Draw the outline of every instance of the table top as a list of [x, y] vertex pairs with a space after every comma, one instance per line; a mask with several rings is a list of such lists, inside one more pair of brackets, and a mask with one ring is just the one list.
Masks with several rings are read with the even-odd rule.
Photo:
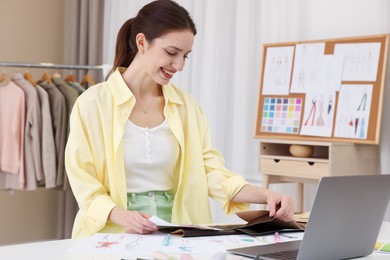
[[[90, 241], [90, 238], [83, 238], [79, 239], [70, 239], [47, 241], [12, 245], [0, 246], [0, 259], [42, 259], [73, 260], [84, 259], [105, 260], [136, 259], [123, 256], [117, 254], [115, 255], [108, 253], [98, 253], [91, 251], [73, 250]], [[233, 260], [244, 259], [243, 257], [222, 253], [221, 253], [219, 258], [215, 258], [215, 254], [209, 255], [205, 254], [193, 255], [192, 253], [193, 259], [210, 259], [213, 255], [215, 259], [224, 259]], [[378, 236], [378, 240], [390, 241], [390, 222], [383, 222], [380, 232]], [[381, 253], [373, 253], [373, 254], [357, 259], [389, 259], [390, 255]], [[166, 234], [156, 234], [154, 235], [148, 235], [156, 238], [163, 239]], [[217, 237], [210, 237], [207, 239], [220, 239]], [[229, 248], [234, 247], [231, 245], [224, 248]]]

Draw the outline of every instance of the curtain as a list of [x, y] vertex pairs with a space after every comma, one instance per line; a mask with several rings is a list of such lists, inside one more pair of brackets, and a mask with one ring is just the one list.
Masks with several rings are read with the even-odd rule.
[[[64, 64], [81, 65], [103, 65], [103, 54], [104, 4], [104, 0], [66, 0], [64, 8], [65, 23], [64, 28]], [[71, 72], [77, 76], [79, 81], [81, 82], [83, 76], [87, 73], [92, 76], [95, 82], [101, 82], [103, 79], [103, 71], [99, 70], [93, 70], [89, 71], [81, 71]]]
[[[64, 4], [64, 63], [74, 65], [103, 65], [103, 46], [104, 0], [66, 0]], [[77, 203], [69, 187], [66, 190], [62, 191], [59, 197], [58, 212], [58, 217], [57, 238], [70, 238], [74, 220], [78, 209]], [[86, 73], [92, 76], [94, 82], [101, 82], [104, 78], [102, 70], [93, 70], [89, 71], [72, 71], [71, 73], [75, 75], [80, 83], [83, 77]]]

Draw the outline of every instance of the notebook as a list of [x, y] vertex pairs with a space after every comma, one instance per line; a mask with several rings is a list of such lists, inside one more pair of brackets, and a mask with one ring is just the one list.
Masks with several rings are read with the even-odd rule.
[[295, 252], [295, 257], [291, 258], [301, 260], [312, 259], [321, 260], [353, 258], [372, 254], [390, 198], [390, 175], [365, 175], [363, 176], [341, 176], [323, 177], [319, 183], [303, 239], [299, 241], [292, 241], [274, 244], [253, 246], [233, 249], [229, 249], [228, 252], [248, 257], [259, 259], [290, 259], [285, 256], [280, 257], [272, 256], [273, 253], [281, 254]]

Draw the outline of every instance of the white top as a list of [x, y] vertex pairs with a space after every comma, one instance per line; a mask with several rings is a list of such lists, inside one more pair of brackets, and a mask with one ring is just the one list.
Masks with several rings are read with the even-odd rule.
[[123, 139], [124, 158], [126, 175], [127, 192], [132, 192], [165, 191], [173, 189], [173, 177], [174, 169], [178, 160], [180, 151], [179, 143], [167, 124], [166, 120], [161, 124], [153, 128], [147, 128], [140, 127], [128, 120], [126, 124]]

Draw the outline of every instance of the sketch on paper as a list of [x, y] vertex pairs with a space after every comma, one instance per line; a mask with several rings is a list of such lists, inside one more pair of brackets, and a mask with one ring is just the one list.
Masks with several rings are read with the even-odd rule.
[[294, 46], [288, 46], [286, 47], [271, 47], [267, 48], [265, 64], [264, 73], [264, 77], [262, 91], [262, 95], [288, 95], [289, 91], [291, 73], [294, 50]]
[[366, 43], [344, 44], [336, 44], [334, 53], [337, 55], [343, 55], [344, 57], [343, 81], [376, 81], [379, 63], [379, 60], [381, 44], [382, 43], [376, 42], [374, 43]]
[[261, 131], [264, 132], [282, 133], [291, 134], [298, 134], [299, 132], [300, 121], [302, 108], [302, 98], [284, 98], [273, 97], [269, 98], [265, 98], [264, 101], [262, 113]]
[[110, 248], [114, 246], [115, 245], [119, 244], [119, 241], [123, 239], [124, 237], [125, 236], [121, 236], [117, 238], [115, 239], [117, 240], [110, 240], [110, 236], [111, 235], [107, 234], [105, 235], [104, 235], [102, 240], [98, 240], [97, 243], [96, 248]]
[[296, 49], [294, 63], [294, 69], [292, 79], [291, 89], [290, 92], [295, 93], [306, 93], [307, 90], [311, 88], [312, 89], [319, 86], [321, 82], [321, 67], [325, 49], [325, 43], [315, 43], [311, 44], [297, 44]]
[[134, 234], [117, 234], [97, 233], [87, 239], [81, 241], [74, 247], [69, 250], [71, 252], [80, 252], [98, 254], [104, 253], [105, 254], [121, 255], [133, 258], [142, 258], [151, 259], [154, 252], [162, 252], [170, 255], [184, 253], [192, 255], [213, 255], [219, 252], [225, 252], [225, 248], [223, 244], [213, 244], [213, 247], [210, 247], [210, 241], [205, 239], [203, 240], [197, 237], [191, 238], [183, 238], [179, 236], [172, 236], [172, 237], [168, 246], [163, 243], [165, 235], [153, 234], [144, 235]]
[[367, 137], [369, 119], [371, 107], [372, 93], [373, 85], [342, 85], [338, 100], [338, 104], [334, 136], [337, 137], [349, 138], [366, 139]]
[[306, 93], [304, 114], [300, 135], [321, 136], [330, 137], [332, 134], [334, 114], [335, 112], [335, 102], [336, 92], [327, 90], [318, 90], [314, 91], [309, 91]]
[[339, 91], [341, 86], [342, 80], [343, 69], [344, 61], [344, 56], [342, 55], [324, 55], [322, 59], [321, 70], [321, 75], [320, 79], [321, 79], [318, 87], [321, 89], [331, 91]]

